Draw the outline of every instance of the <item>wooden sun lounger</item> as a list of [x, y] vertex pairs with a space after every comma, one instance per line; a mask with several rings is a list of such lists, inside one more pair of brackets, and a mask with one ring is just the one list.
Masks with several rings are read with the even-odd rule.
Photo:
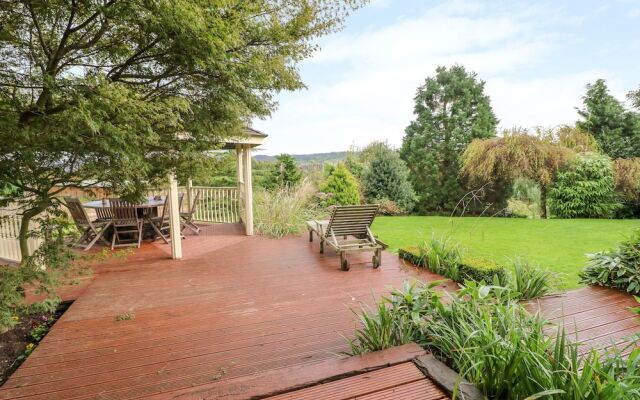
[[375, 238], [370, 228], [379, 209], [379, 205], [356, 205], [352, 206], [334, 206], [329, 220], [307, 221], [307, 226], [309, 230], [309, 239], [312, 243], [314, 232], [320, 239], [320, 253], [324, 253], [324, 246], [325, 242], [331, 246], [340, 255], [341, 269], [345, 271], [349, 270], [349, 263], [346, 257], [346, 253], [350, 252], [373, 251], [374, 255], [372, 259], [373, 267], [378, 268], [381, 264], [381, 251], [387, 247], [384, 243]]

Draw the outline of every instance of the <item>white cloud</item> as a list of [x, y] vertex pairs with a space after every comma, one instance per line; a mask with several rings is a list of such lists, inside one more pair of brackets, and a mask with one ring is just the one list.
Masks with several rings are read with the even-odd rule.
[[[523, 10], [519, 13], [479, 13], [480, 7], [470, 3], [455, 2], [451, 5], [434, 8], [422, 15], [399, 21], [392, 25], [356, 34], [343, 33], [323, 40], [323, 50], [303, 66], [303, 78], [310, 82], [308, 90], [280, 96], [280, 106], [271, 119], [255, 122], [256, 127], [270, 134], [265, 150], [268, 154], [280, 152], [302, 153], [343, 150], [353, 144], [361, 146], [373, 140], [386, 140], [395, 145], [400, 145], [405, 126], [412, 120], [413, 98], [417, 87], [441, 65], [463, 64], [487, 82], [486, 91], [491, 96], [494, 109], [503, 126], [553, 125], [572, 122], [576, 120], [575, 106], [579, 104], [586, 83], [595, 79], [601, 71], [587, 71], [575, 74], [536, 79], [524, 79], [521, 70], [534, 71], [553, 49], [554, 37], [536, 32], [530, 23], [532, 15], [539, 15], [540, 10]], [[306, 69], [322, 72], [322, 83], [313, 84], [315, 76], [304, 76]]]

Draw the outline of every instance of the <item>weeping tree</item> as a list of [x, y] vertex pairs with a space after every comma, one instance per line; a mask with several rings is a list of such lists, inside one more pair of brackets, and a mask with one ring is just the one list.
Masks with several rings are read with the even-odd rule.
[[616, 159], [613, 163], [615, 189], [623, 202], [624, 207], [621, 209], [619, 214], [624, 217], [636, 218], [640, 217], [640, 158], [633, 158], [629, 159]]
[[541, 217], [547, 218], [547, 194], [554, 181], [557, 172], [565, 167], [575, 155], [575, 151], [540, 137], [531, 135], [524, 131], [516, 129], [505, 133], [500, 137], [481, 140], [477, 139], [472, 142], [463, 153], [461, 174], [470, 184], [479, 186], [501, 182], [513, 182], [519, 178], [529, 179], [537, 183], [540, 189]]
[[303, 88], [296, 65], [315, 50], [314, 39], [339, 28], [347, 14], [365, 1], [357, 0], [266, 0], [244, 1], [210, 0], [178, 1], [110, 0], [6, 0], [0, 8], [0, 186], [4, 190], [3, 205], [13, 204], [22, 215], [21, 250], [26, 255], [29, 223], [35, 216], [58, 206], [56, 195], [68, 187], [86, 189], [97, 185], [106, 186], [117, 195], [136, 198], [177, 168], [182, 173], [200, 164], [204, 150], [213, 148], [223, 137], [240, 135], [244, 126], [253, 118], [267, 115], [276, 107], [272, 97], [279, 91]]

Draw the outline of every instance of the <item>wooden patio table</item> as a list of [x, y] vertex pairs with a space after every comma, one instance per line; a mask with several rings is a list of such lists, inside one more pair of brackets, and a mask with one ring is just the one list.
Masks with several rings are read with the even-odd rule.
[[[164, 206], [165, 202], [165, 197], [161, 196], [159, 199], [152, 197], [147, 198], [144, 202], [138, 203], [134, 205], [136, 209], [141, 210], [143, 213], [148, 210], [157, 211], [158, 207]], [[110, 208], [111, 206], [109, 199], [103, 199], [101, 200], [96, 200], [84, 203], [83, 202], [83, 207], [95, 209], [102, 208]]]
[[[142, 202], [134, 204], [139, 217], [144, 220], [145, 227], [144, 237], [154, 237], [154, 232], [150, 225], [152, 218], [158, 215], [158, 208], [165, 205], [165, 196], [161, 196], [159, 197], [148, 197]], [[94, 209], [107, 209], [111, 207], [110, 201], [106, 198], [101, 200], [96, 200], [83, 203], [83, 207]]]

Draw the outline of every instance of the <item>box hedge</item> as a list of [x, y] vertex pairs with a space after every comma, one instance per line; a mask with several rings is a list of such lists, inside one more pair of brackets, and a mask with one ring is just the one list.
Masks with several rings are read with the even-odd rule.
[[[494, 276], [496, 276], [501, 284], [506, 284], [507, 278], [506, 270], [501, 266], [491, 260], [479, 257], [463, 257], [458, 266], [457, 274], [443, 274], [446, 275], [457, 275], [455, 281], [459, 283], [464, 283], [465, 279], [477, 282], [483, 281], [490, 284], [494, 282]], [[426, 267], [425, 259], [421, 255], [420, 249], [417, 247], [400, 248], [398, 252], [400, 258], [408, 261], [417, 266]]]
[[459, 266], [459, 273], [460, 281], [463, 282], [469, 280], [478, 282], [483, 281], [486, 283], [494, 283], [494, 276], [497, 276], [498, 280], [502, 285], [506, 285], [507, 281], [507, 274], [504, 268], [496, 263], [494, 261], [479, 257], [463, 257]]
[[424, 257], [421, 256], [420, 248], [416, 247], [409, 247], [407, 248], [403, 248], [399, 249], [398, 254], [400, 258], [410, 262], [415, 265], [422, 267], [426, 267]]

